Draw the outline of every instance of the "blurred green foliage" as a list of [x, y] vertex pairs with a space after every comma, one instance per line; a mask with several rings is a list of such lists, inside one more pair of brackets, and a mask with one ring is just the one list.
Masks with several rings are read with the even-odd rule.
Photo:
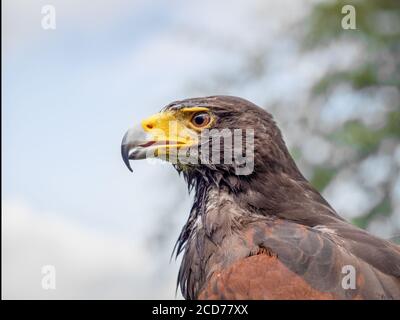
[[386, 197], [377, 205], [366, 215], [356, 218], [353, 219], [353, 223], [357, 225], [362, 228], [366, 228], [370, 220], [375, 217], [379, 215], [382, 216], [388, 216], [391, 214], [392, 210], [390, 203], [390, 200]]
[[[399, 0], [337, 0], [323, 2], [316, 4], [310, 17], [305, 38], [303, 42], [304, 48], [312, 48], [329, 44], [332, 41], [343, 36], [350, 37], [356, 41], [361, 41], [365, 43], [368, 49], [386, 47], [398, 47], [398, 41], [400, 34], [398, 23], [400, 20]], [[356, 22], [357, 28], [354, 30], [349, 29], [344, 31], [341, 26], [341, 21], [344, 15], [341, 9], [346, 5], [351, 5], [355, 7], [356, 11]]]
[[313, 88], [313, 93], [318, 95], [326, 93], [330, 88], [339, 83], [344, 82], [350, 83], [354, 89], [358, 89], [369, 86], [376, 85], [379, 83], [376, 72], [376, 68], [370, 65], [366, 65], [358, 68], [354, 70], [348, 71], [341, 71], [333, 73], [326, 77], [325, 77], [315, 84]]
[[400, 111], [393, 111], [388, 113], [386, 123], [384, 127], [376, 130], [369, 128], [360, 121], [350, 121], [346, 123], [341, 130], [334, 133], [330, 136], [332, 140], [336, 141], [338, 143], [344, 143], [349, 145], [358, 150], [362, 156], [366, 156], [375, 151], [376, 151], [381, 141], [386, 137], [400, 138]]
[[331, 168], [321, 167], [316, 167], [314, 170], [313, 175], [310, 182], [316, 188], [321, 191], [327, 186], [335, 175], [336, 174], [336, 170]]
[[[355, 0], [349, 1], [337, 0], [318, 3], [314, 7], [309, 18], [303, 43], [303, 50], [310, 50], [323, 47], [339, 41], [345, 45], [351, 45], [355, 44], [362, 47], [363, 54], [348, 70], [331, 70], [313, 86], [313, 95], [317, 97], [328, 96], [336, 86], [343, 84], [350, 86], [355, 93], [364, 89], [377, 90], [383, 87], [391, 87], [400, 88], [400, 0]], [[390, 111], [386, 114], [385, 123], [380, 128], [370, 128], [360, 120], [349, 121], [326, 137], [337, 144], [344, 144], [357, 150], [358, 157], [354, 161], [359, 162], [378, 151], [381, 143], [384, 139], [389, 137], [400, 141], [400, 102], [398, 98], [390, 107]], [[384, 190], [385, 195], [382, 201], [369, 212], [357, 218], [352, 222], [365, 229], [373, 218], [390, 216], [392, 211], [390, 199], [390, 189], [386, 186]], [[316, 188], [322, 191], [341, 168], [320, 167], [314, 168], [314, 173], [311, 181]], [[346, 30], [342, 28], [341, 23], [343, 17], [342, 8], [345, 4], [355, 6], [356, 16], [356, 30]], [[347, 54], [344, 46], [343, 54]]]

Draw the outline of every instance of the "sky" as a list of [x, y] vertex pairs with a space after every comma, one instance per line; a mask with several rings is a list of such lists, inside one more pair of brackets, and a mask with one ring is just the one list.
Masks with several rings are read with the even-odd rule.
[[[196, 95], [233, 94], [263, 105], [267, 96], [272, 102], [279, 98], [291, 102], [301, 99], [301, 94], [331, 63], [332, 53], [319, 52], [318, 58], [321, 63], [316, 66], [316, 57], [311, 53], [299, 62], [290, 27], [305, 15], [312, 1], [225, 1], [122, 1], [100, 0], [85, 2], [74, 0], [2, 0], [3, 97], [2, 120], [2, 296], [6, 299], [179, 299], [181, 294], [175, 294], [176, 278], [179, 261], [170, 260], [172, 248], [191, 207], [191, 198], [183, 181], [170, 165], [140, 161], [133, 163], [133, 174], [127, 170], [120, 157], [120, 144], [125, 131], [145, 117], [156, 112], [172, 101]], [[247, 68], [242, 49], [271, 47], [268, 77], [246, 86], [239, 82], [228, 90], [221, 90], [213, 80], [223, 73]], [[52, 4], [56, 11], [56, 30], [44, 30], [41, 25], [42, 6]], [[56, 290], [46, 290], [41, 286], [43, 265], [54, 265], [56, 272]], [[164, 235], [162, 247], [153, 234], [159, 230]], [[337, 58], [336, 63], [347, 64], [350, 57]], [[164, 212], [175, 212], [166, 219]]]

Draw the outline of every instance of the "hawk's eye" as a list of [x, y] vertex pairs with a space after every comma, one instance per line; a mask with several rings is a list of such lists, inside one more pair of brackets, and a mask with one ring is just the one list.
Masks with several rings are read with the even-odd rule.
[[210, 122], [211, 118], [209, 114], [206, 112], [200, 112], [195, 114], [194, 114], [193, 118], [192, 116], [191, 122], [195, 127], [199, 127], [199, 128], [207, 126]]

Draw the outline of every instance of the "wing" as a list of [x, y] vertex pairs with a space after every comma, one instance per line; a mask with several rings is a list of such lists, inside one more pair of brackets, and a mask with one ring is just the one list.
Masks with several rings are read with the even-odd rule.
[[[347, 239], [337, 235], [337, 229], [320, 228], [312, 228], [286, 221], [280, 220], [271, 224], [258, 222], [251, 224], [243, 234], [243, 240], [249, 248], [256, 247], [260, 249], [253, 255], [237, 261], [226, 268], [213, 273], [206, 283], [198, 298], [203, 299], [400, 299], [400, 278], [398, 274], [400, 267], [400, 255], [396, 246], [379, 239], [375, 238], [364, 232], [358, 233], [354, 231], [353, 238], [361, 238], [363, 242], [352, 239]], [[350, 226], [347, 231], [352, 231]]]

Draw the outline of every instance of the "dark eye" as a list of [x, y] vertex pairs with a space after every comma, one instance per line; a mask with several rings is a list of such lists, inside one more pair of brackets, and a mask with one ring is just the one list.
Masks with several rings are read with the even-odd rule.
[[210, 122], [211, 118], [209, 114], [205, 112], [200, 112], [202, 113], [197, 113], [193, 116], [191, 121], [194, 126], [198, 127], [202, 127], [207, 126]]

